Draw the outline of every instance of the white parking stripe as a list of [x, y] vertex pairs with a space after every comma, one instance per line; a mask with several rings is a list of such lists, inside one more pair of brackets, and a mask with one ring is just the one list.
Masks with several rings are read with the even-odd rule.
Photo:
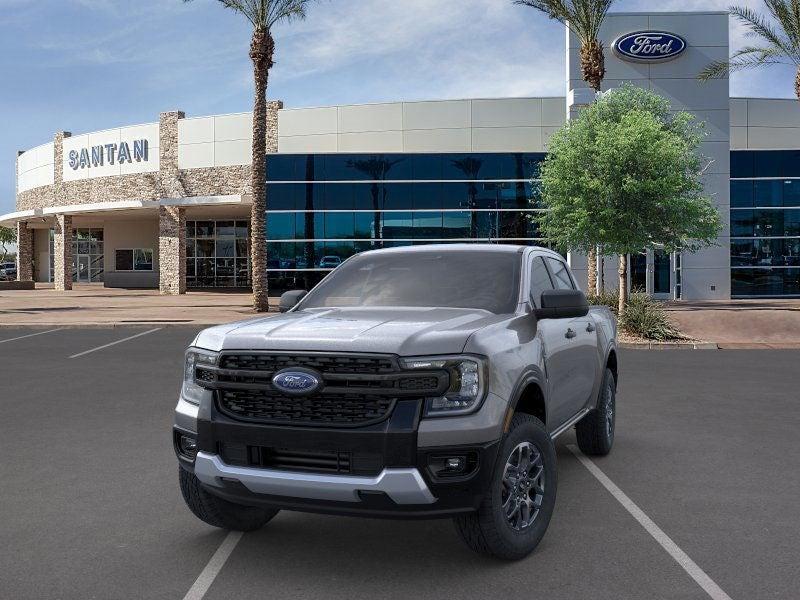
[[46, 334], [62, 330], [64, 328], [59, 328], [57, 329], [49, 330], [25, 335], [13, 338], [2, 340], [0, 340], [0, 344], [14, 341], [27, 338]]
[[160, 330], [163, 328], [156, 328], [150, 330], [109, 343], [92, 349], [69, 356], [70, 359], [77, 358], [121, 343], [127, 341], [152, 333]]
[[231, 531], [228, 534], [185, 596], [183, 600], [201, 600], [205, 595], [238, 543], [242, 537], [244, 533]]
[[581, 453], [575, 445], [567, 445], [568, 448], [589, 471], [664, 549], [713, 600], [732, 600], [683, 550], [640, 509], [619, 487], [615, 485], [595, 463]]

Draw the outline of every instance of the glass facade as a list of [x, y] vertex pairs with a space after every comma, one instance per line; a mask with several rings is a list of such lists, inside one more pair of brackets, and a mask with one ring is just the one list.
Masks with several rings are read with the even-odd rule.
[[731, 151], [731, 277], [733, 297], [764, 296], [800, 296], [800, 150], [780, 151]]
[[251, 286], [249, 253], [250, 235], [249, 222], [240, 220], [208, 220], [206, 221], [187, 221], [186, 244], [186, 255], [187, 287], [193, 288], [204, 287], [247, 287]]
[[[77, 228], [73, 230], [72, 264], [72, 281], [77, 282], [102, 282], [104, 278], [104, 233], [102, 228]], [[48, 233], [49, 251], [49, 282], [54, 282], [54, 230], [50, 229]]]
[[536, 243], [541, 239], [534, 218], [538, 211], [536, 182], [539, 166], [545, 155], [541, 153], [473, 153], [469, 154], [281, 154], [267, 156], [267, 218], [268, 266], [271, 289], [278, 291], [294, 287], [311, 287], [337, 264], [355, 253], [371, 249], [417, 244], [459, 242]]

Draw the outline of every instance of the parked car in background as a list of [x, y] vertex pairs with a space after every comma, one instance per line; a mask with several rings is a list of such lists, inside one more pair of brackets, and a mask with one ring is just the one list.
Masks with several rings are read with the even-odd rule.
[[325, 256], [321, 259], [319, 264], [320, 268], [336, 268], [342, 263], [342, 259], [338, 256], [331, 255], [329, 256]]
[[186, 352], [183, 384], [175, 414], [173, 438], [180, 469], [180, 486], [187, 505], [196, 516], [210, 525], [237, 530], [258, 530], [281, 509], [373, 517], [431, 518], [452, 516], [462, 538], [474, 551], [515, 560], [532, 552], [546, 532], [555, 503], [557, 482], [555, 438], [575, 426], [579, 448], [587, 454], [608, 454], [613, 444], [617, 377], [616, 320], [606, 307], [590, 307], [561, 256], [545, 248], [479, 244], [397, 248], [366, 252], [348, 259], [310, 292], [290, 290], [281, 297], [281, 315], [212, 327], [200, 333]]
[[17, 276], [17, 270], [16, 263], [12, 262], [4, 262], [0, 264], [0, 279], [7, 280], [15, 280]]

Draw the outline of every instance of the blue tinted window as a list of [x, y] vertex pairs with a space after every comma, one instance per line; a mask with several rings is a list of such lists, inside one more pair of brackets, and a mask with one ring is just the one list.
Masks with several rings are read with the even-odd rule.
[[381, 221], [380, 214], [359, 212], [355, 214], [355, 224], [354, 237], [358, 239], [379, 239]]
[[[416, 183], [411, 185], [412, 205], [414, 209], [441, 209], [443, 205], [442, 189], [445, 184], [439, 183]], [[406, 206], [397, 208], [408, 208]]]
[[732, 283], [732, 295], [737, 296], [765, 296], [796, 295], [800, 294], [800, 269], [733, 269], [731, 273]]
[[295, 181], [295, 167], [298, 161], [296, 155], [283, 155], [277, 154], [275, 155], [268, 155], [266, 160], [267, 176], [267, 181]]
[[731, 212], [731, 236], [743, 236], [748, 237], [753, 235], [754, 225], [752, 210], [735, 210]]
[[731, 177], [736, 178], [742, 178], [753, 177], [754, 173], [754, 152], [748, 151], [733, 151], [730, 156], [731, 166]]
[[442, 207], [446, 209], [461, 209], [469, 207], [469, 191], [472, 184], [460, 183], [443, 183], [441, 188], [442, 200]]
[[267, 239], [279, 239], [283, 240], [288, 239], [294, 239], [295, 235], [295, 217], [293, 213], [268, 213], [266, 217], [267, 229]]
[[754, 206], [783, 206], [783, 181], [777, 180], [760, 180], [754, 182]]
[[785, 180], [783, 187], [783, 206], [790, 207], [800, 207], [800, 180]]
[[383, 214], [383, 233], [382, 237], [385, 239], [413, 239], [413, 220], [411, 212], [392, 212]]
[[354, 233], [354, 215], [351, 211], [350, 213], [324, 213], [325, 221], [325, 238], [332, 239], [348, 239], [353, 237]]
[[268, 210], [295, 210], [297, 207], [298, 189], [297, 185], [291, 184], [273, 184], [266, 187], [266, 200]]
[[371, 209], [380, 209], [381, 203], [381, 184], [377, 183], [357, 183], [353, 185], [354, 209], [358, 210]]
[[800, 236], [800, 210], [783, 210], [784, 224], [783, 235], [788, 236]]
[[356, 184], [344, 183], [329, 183], [325, 185], [325, 192], [324, 196], [325, 202], [325, 208], [328, 210], [353, 210], [354, 206], [354, 193], [353, 189]]
[[438, 239], [442, 237], [442, 229], [443, 217], [441, 212], [414, 212], [413, 217], [414, 239], [426, 238], [433, 239]]
[[462, 212], [445, 212], [443, 215], [443, 238], [465, 238], [470, 237], [470, 233], [472, 220], [472, 214], [467, 211]]
[[760, 151], [754, 153], [755, 158], [754, 175], [757, 177], [778, 177], [782, 175], [783, 152], [779, 151]]
[[386, 183], [381, 185], [380, 197], [381, 201], [381, 208], [388, 210], [407, 210], [412, 208], [412, 193], [418, 184], [394, 183]]
[[753, 181], [731, 181], [730, 187], [731, 203], [731, 207], [752, 207], [754, 200], [754, 185]]
[[443, 160], [441, 155], [433, 154], [421, 154], [411, 156], [411, 173], [413, 179], [424, 180], [438, 180], [442, 179], [442, 164]]

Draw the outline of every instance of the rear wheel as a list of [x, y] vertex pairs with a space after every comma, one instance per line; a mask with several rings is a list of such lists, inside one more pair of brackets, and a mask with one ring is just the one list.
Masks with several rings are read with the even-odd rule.
[[232, 503], [211, 494], [204, 489], [195, 475], [179, 467], [179, 476], [181, 492], [187, 505], [194, 515], [206, 523], [215, 527], [237, 531], [253, 531], [261, 528], [279, 512], [277, 509], [269, 510]]
[[525, 557], [535, 549], [546, 532], [554, 508], [557, 484], [556, 458], [553, 443], [543, 424], [536, 418], [526, 414], [518, 414], [513, 417], [509, 431], [502, 443], [491, 479], [490, 489], [486, 491], [483, 502], [477, 512], [455, 518], [456, 529], [466, 544], [476, 552], [508, 560], [517, 560]]
[[598, 400], [597, 407], [588, 413], [576, 426], [576, 435], [579, 448], [585, 455], [605, 455], [610, 452], [614, 442], [616, 409], [615, 403], [616, 389], [616, 384], [613, 374], [610, 369], [606, 369], [603, 383]]

